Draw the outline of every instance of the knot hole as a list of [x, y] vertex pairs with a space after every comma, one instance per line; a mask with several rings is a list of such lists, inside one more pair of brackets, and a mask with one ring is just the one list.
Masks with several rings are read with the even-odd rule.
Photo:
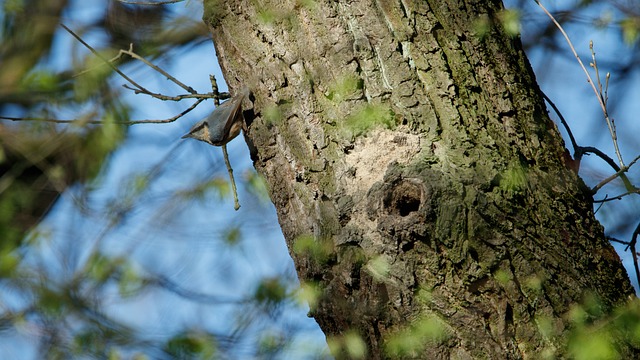
[[384, 207], [392, 214], [404, 217], [414, 212], [419, 210], [422, 200], [422, 189], [419, 184], [403, 179], [398, 182], [391, 190], [385, 198]]

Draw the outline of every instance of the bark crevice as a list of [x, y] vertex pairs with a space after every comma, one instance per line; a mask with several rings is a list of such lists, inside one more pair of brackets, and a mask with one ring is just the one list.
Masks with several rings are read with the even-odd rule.
[[[312, 313], [327, 335], [341, 335], [353, 330], [364, 337], [371, 359], [389, 357], [385, 344], [401, 331], [426, 321], [441, 332], [423, 341], [421, 350], [406, 356], [431, 359], [458, 358], [535, 358], [548, 351], [560, 355], [568, 323], [564, 316], [571, 304], [595, 293], [606, 309], [622, 302], [633, 292], [625, 272], [592, 213], [591, 200], [579, 179], [564, 163], [564, 145], [555, 126], [548, 117], [534, 77], [518, 41], [505, 34], [495, 20], [502, 7], [499, 1], [474, 0], [446, 1], [316, 1], [312, 7], [293, 2], [278, 2], [279, 16], [266, 22], [253, 2], [236, 0], [225, 2], [223, 15], [209, 23], [221, 64], [231, 88], [240, 88], [239, 79], [253, 91], [255, 117], [247, 134], [256, 168], [265, 178], [300, 279], [318, 285], [323, 293]], [[475, 33], [475, 23], [487, 20], [490, 26], [484, 34]], [[539, 330], [540, 321], [550, 324], [553, 340]], [[297, 252], [301, 240], [312, 244]]]

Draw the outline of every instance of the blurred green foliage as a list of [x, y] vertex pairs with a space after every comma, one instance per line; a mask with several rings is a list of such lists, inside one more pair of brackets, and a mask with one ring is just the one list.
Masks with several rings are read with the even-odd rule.
[[368, 104], [363, 107], [352, 112], [351, 115], [346, 118], [342, 124], [350, 137], [363, 135], [374, 127], [381, 127], [389, 129], [393, 129], [396, 126], [394, 114], [390, 107], [380, 104], [381, 105]]
[[444, 323], [434, 315], [424, 315], [405, 328], [397, 331], [386, 340], [386, 348], [389, 355], [394, 358], [399, 357], [419, 357], [421, 353], [426, 346], [432, 346], [447, 339], [447, 333]]
[[350, 75], [345, 75], [339, 78], [329, 87], [328, 92], [326, 96], [329, 100], [339, 103], [343, 102], [344, 100], [354, 96], [359, 97], [364, 85], [363, 79], [354, 75], [356, 74], [348, 74]]
[[504, 191], [512, 193], [517, 193], [522, 192], [529, 188], [529, 182], [527, 172], [527, 168], [523, 165], [519, 163], [512, 163], [506, 170], [502, 172], [500, 179], [500, 188]]
[[177, 359], [214, 359], [216, 354], [216, 341], [214, 337], [207, 333], [195, 332], [190, 331], [177, 335], [168, 341], [165, 349], [168, 354]]
[[333, 244], [330, 239], [324, 239], [315, 237], [311, 235], [301, 235], [295, 239], [293, 246], [293, 251], [299, 254], [308, 254], [313, 261], [320, 263], [324, 263], [330, 260], [334, 252], [333, 248]]
[[339, 358], [358, 359], [366, 359], [368, 355], [366, 345], [361, 335], [354, 330], [345, 333], [345, 335], [328, 337], [327, 342], [332, 354], [342, 354], [337, 357]]
[[568, 352], [571, 358], [579, 360], [600, 360], [621, 359], [619, 348], [622, 344], [631, 344], [636, 350], [640, 349], [640, 300], [632, 299], [626, 304], [615, 309], [613, 313], [608, 314], [603, 311], [603, 307], [596, 296], [592, 294], [586, 297], [582, 304], [574, 304], [569, 312], [568, 317], [572, 324], [572, 328], [569, 333]]

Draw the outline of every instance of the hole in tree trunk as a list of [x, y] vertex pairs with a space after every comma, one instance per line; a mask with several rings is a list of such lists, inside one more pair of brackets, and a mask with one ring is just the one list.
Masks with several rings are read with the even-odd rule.
[[402, 179], [390, 192], [385, 198], [384, 205], [391, 214], [398, 215], [404, 217], [414, 212], [419, 210], [421, 203], [421, 199], [422, 191], [419, 185]]

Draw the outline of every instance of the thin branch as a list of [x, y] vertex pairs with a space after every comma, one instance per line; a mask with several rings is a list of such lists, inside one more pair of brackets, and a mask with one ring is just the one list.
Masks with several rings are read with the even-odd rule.
[[96, 120], [80, 120], [76, 119], [72, 120], [62, 119], [48, 119], [40, 118], [20, 117], [16, 117], [4, 116], [0, 115], [0, 119], [4, 120], [17, 121], [40, 121], [54, 123], [75, 123], [98, 124], [102, 124], [104, 121]]
[[217, 81], [214, 75], [212, 74], [209, 75], [209, 76], [212, 88], [212, 93], [217, 96], [214, 97], [214, 104], [216, 107], [219, 106], [220, 102], [219, 90], [218, 88]]
[[545, 93], [541, 91], [544, 99], [546, 100], [558, 116], [562, 124], [567, 132], [573, 148], [574, 150], [574, 157], [576, 161], [579, 161], [578, 156], [582, 157], [582, 152], [580, 151], [581, 147], [577, 145], [577, 143], [569, 126], [564, 117], [560, 111], [554, 103]]
[[[72, 74], [72, 78], [76, 78], [81, 76], [92, 71], [93, 71], [98, 68], [105, 65], [105, 63], [101, 63], [81, 71], [80, 72], [73, 75]], [[109, 63], [113, 63], [120, 59], [123, 56], [120, 52], [117, 54], [112, 58], [108, 60]]]
[[603, 97], [603, 87], [600, 79], [599, 70], [597, 66], [596, 58], [592, 40], [590, 40], [589, 45], [590, 50], [592, 58], [592, 62], [590, 64], [591, 67], [594, 68], [596, 77], [598, 92], [605, 107], [606, 107], [606, 101]]
[[131, 87], [126, 84], [122, 84], [124, 88], [134, 91], [135, 94], [143, 94], [148, 95], [154, 98], [165, 101], [180, 101], [184, 99], [213, 99], [214, 95], [211, 93], [201, 94], [197, 93], [193, 94], [187, 94], [172, 96], [152, 92], [146, 89], [136, 89]]
[[587, 70], [576, 51], [568, 35], [563, 28], [548, 10], [541, 4], [539, 0], [534, 0], [538, 5], [552, 21], [560, 31], [564, 37], [568, 44], [572, 52], [585, 74], [595, 94], [598, 99], [603, 110], [606, 112], [606, 108], [602, 102], [602, 100]]
[[619, 240], [619, 239], [608, 236], [607, 235], [606, 239], [612, 242], [621, 243], [619, 244], [627, 245], [628, 248], [629, 242], [627, 241]]
[[[217, 103], [220, 96], [224, 96], [229, 97], [228, 93], [219, 94], [215, 93], [200, 94], [191, 87], [186, 85], [159, 67], [153, 64], [141, 56], [133, 52], [133, 46], [131, 43], [128, 50], [120, 50], [118, 54], [111, 59], [107, 59], [103, 56], [77, 34], [64, 24], [60, 24], [63, 28], [97, 57], [110, 67], [119, 75], [132, 85], [132, 87], [126, 84], [122, 86], [132, 91], [136, 94], [145, 94], [160, 100], [164, 100], [179, 101], [185, 99], [198, 99], [195, 103], [179, 114], [170, 118], [161, 120], [135, 120], [123, 122], [114, 122], [117, 124], [122, 124], [131, 125], [145, 123], [168, 123], [173, 122], [186, 114], [192, 110], [204, 100], [213, 98]], [[190, 94], [185, 94], [174, 96], [170, 96], [152, 92], [136, 82], [120, 70], [114, 63], [121, 58], [123, 54], [131, 57], [142, 62], [156, 71], [163, 75], [168, 79], [187, 91]], [[102, 124], [104, 121], [96, 120], [73, 120], [59, 119], [25, 118], [0, 116], [0, 119], [15, 121], [43, 121], [53, 123], [71, 123]], [[91, 69], [88, 69], [74, 76], [80, 76]]]
[[[601, 158], [617, 172], [618, 172], [622, 169], [615, 163], [616, 162], [599, 149], [594, 147], [589, 146], [587, 147], [580, 147], [581, 153], [592, 153]], [[624, 184], [626, 189], [629, 191], [636, 189], [628, 178], [624, 172], [619, 175]], [[592, 194], [595, 194], [599, 188], [597, 189], [594, 188]]]
[[608, 83], [610, 75], [611, 74], [607, 73], [606, 80], [606, 86], [604, 90], [600, 79], [599, 70], [597, 65], [595, 53], [592, 40], [590, 40], [589, 45], [590, 50], [592, 55], [592, 62], [590, 65], [595, 69], [599, 92], [600, 101], [602, 106], [603, 106], [605, 118], [613, 143], [615, 151], [621, 166], [624, 166], [624, 163], [622, 159], [621, 153], [619, 149], [618, 144], [617, 134], [615, 126], [614, 119], [609, 117], [607, 108], [608, 96]]
[[621, 166], [625, 166], [624, 165], [617, 143], [617, 137], [615, 133], [615, 129], [612, 127], [607, 109], [603, 97], [598, 91], [588, 71], [576, 51], [568, 35], [563, 28], [550, 12], [541, 4], [539, 0], [535, 0], [536, 3], [551, 20], [560, 31], [567, 42], [572, 52], [586, 76], [588, 82], [592, 88], [600, 105], [611, 134], [615, 149]]
[[594, 203], [602, 203], [617, 200], [619, 200], [626, 196], [633, 194], [640, 194], [640, 189], [634, 189], [636, 190], [629, 191], [614, 197], [610, 197], [606, 196], [604, 199], [598, 200], [594, 200]]
[[146, 283], [154, 285], [173, 293], [183, 298], [193, 301], [208, 304], [246, 304], [250, 302], [246, 299], [238, 298], [237, 299], [231, 298], [224, 298], [221, 296], [202, 293], [188, 289], [174, 282], [164, 275], [158, 274], [149, 278], [143, 279]]
[[[543, 92], [542, 93], [543, 97], [550, 105], [556, 113], [567, 132], [574, 149], [574, 160], [579, 164], [584, 154], [592, 153], [601, 158], [611, 166], [615, 171], [619, 172], [620, 168], [613, 159], [597, 148], [593, 147], [584, 147], [578, 145], [567, 122], [557, 107], [549, 97]], [[632, 185], [625, 173], [621, 173], [620, 176], [628, 192], [620, 196], [621, 197], [629, 194], [638, 192], [635, 186]], [[613, 199], [600, 200], [599, 202], [614, 200]]]
[[205, 100], [204, 98], [200, 98], [193, 104], [188, 108], [183, 111], [177, 115], [167, 119], [161, 120], [134, 120], [127, 123], [128, 124], [132, 125], [146, 123], [170, 123], [185, 115], [191, 111], [196, 107], [203, 101]]
[[[128, 89], [134, 91], [135, 94], [145, 94], [164, 101], [168, 100], [173, 101], [178, 101], [190, 98], [203, 99], [213, 98], [216, 96], [212, 93], [200, 94], [191, 87], [184, 84], [165, 71], [134, 52], [132, 49], [132, 44], [130, 44], [129, 50], [119, 50], [119, 54], [110, 60], [101, 55], [78, 35], [62, 23], [61, 26], [86, 47], [95, 55], [133, 86], [133, 88], [126, 84], [122, 86]], [[121, 58], [123, 54], [127, 55], [144, 63], [151, 68], [165, 76], [169, 80], [186, 90], [189, 94], [174, 96], [169, 96], [152, 92], [136, 82], [121, 71], [113, 62]]]
[[[83, 120], [55, 119], [35, 118], [23, 117], [17, 117], [1, 116], [0, 114], [0, 119], [8, 120], [13, 121], [39, 121], [53, 123], [59, 123], [66, 124], [71, 123], [94, 124], [104, 124], [104, 121], [100, 120]], [[141, 124], [148, 123], [170, 123], [175, 121], [179, 118], [185, 115], [194, 109], [200, 103], [206, 99], [204, 98], [200, 98], [193, 104], [188, 108], [183, 111], [177, 115], [167, 119], [157, 120], [139, 120], [121, 121], [117, 121], [113, 122], [114, 124], [131, 125]]]
[[129, 50], [120, 50], [119, 53], [125, 54], [144, 63], [148, 66], [167, 77], [167, 79], [173, 82], [184, 89], [188, 92], [192, 94], [197, 94], [197, 92], [191, 87], [184, 84], [159, 67], [153, 64], [141, 56], [133, 52], [133, 44], [130, 44]]
[[238, 198], [236, 185], [233, 174], [233, 170], [230, 163], [226, 146], [226, 144], [224, 144], [223, 146], [222, 144], [222, 149], [225, 162], [229, 175], [233, 193], [234, 199], [234, 208], [236, 211], [239, 210], [240, 206]]
[[140, 89], [145, 89], [141, 85], [137, 84], [134, 80], [128, 77], [128, 76], [118, 69], [118, 67], [112, 63], [103, 56], [87, 43], [78, 35], [65, 25], [61, 23], [60, 25], [83, 45], [88, 48], [91, 52], [108, 65], [117, 73], [131, 84]]
[[616, 171], [620, 171], [620, 167], [615, 163], [615, 161], [602, 151], [595, 147], [588, 146], [584, 147], [581, 147], [584, 153], [592, 153], [601, 158]]
[[640, 282], [640, 270], [638, 264], [638, 256], [636, 252], [636, 245], [638, 236], [640, 233], [640, 222], [639, 222], [633, 233], [631, 242], [629, 244], [629, 248], [631, 249], [636, 276], [636, 280]]
[[159, 5], [163, 5], [176, 3], [184, 1], [185, 0], [166, 0], [154, 2], [147, 2], [143, 1], [137, 2], [139, 1], [121, 0], [116, 0], [119, 2], [127, 4], [138, 5], [150, 5], [154, 6]]
[[600, 205], [595, 209], [594, 214], [597, 214], [602, 207], [603, 205], [604, 207], [604, 203], [600, 203], [602, 204], [598, 204]]
[[[613, 180], [618, 177], [621, 177], [624, 173], [628, 171], [630, 167], [634, 165], [640, 158], [640, 154], [628, 165], [622, 167], [614, 174], [608, 177], [602, 181], [593, 188], [590, 190], [594, 193], [596, 192], [605, 185]], [[633, 185], [629, 185], [633, 188], [631, 189], [626, 189], [629, 191], [638, 190]]]

